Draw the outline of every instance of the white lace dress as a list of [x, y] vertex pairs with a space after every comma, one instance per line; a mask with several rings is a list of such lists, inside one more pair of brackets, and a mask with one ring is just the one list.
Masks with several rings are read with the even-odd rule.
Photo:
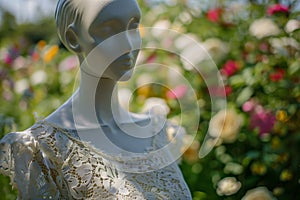
[[[7, 134], [0, 142], [0, 173], [10, 176], [12, 186], [18, 189], [18, 199], [81, 199], [163, 199], [179, 200], [191, 199], [190, 192], [176, 163], [173, 163], [161, 169], [140, 173], [126, 172], [119, 170], [121, 165], [116, 165], [105, 155], [87, 143], [83, 142], [74, 131], [63, 129], [42, 121], [41, 121], [25, 131]], [[151, 169], [162, 158], [154, 159], [149, 158], [143, 165]], [[131, 163], [122, 163], [128, 167]]]

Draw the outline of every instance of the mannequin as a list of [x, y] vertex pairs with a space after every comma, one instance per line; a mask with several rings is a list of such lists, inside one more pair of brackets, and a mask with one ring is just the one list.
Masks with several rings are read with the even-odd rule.
[[[70, 99], [47, 118], [45, 120], [61, 127], [80, 130], [78, 133], [81, 139], [91, 142], [96, 147], [103, 148], [103, 145], [96, 141], [101, 140], [99, 135], [101, 130], [99, 126], [106, 127], [111, 134], [109, 139], [119, 146], [124, 148], [128, 147], [130, 151], [143, 152], [145, 147], [150, 146], [151, 141], [144, 139], [140, 140], [126, 137], [126, 134], [122, 134], [120, 126], [127, 126], [131, 131], [131, 136], [133, 129], [136, 134], [141, 133], [141, 126], [137, 126], [135, 123], [142, 125], [149, 124], [151, 120], [147, 116], [131, 114], [121, 108], [118, 100], [117, 91], [117, 81], [129, 79], [136, 61], [138, 53], [138, 44], [135, 48], [133, 43], [140, 44], [141, 40], [137, 29], [140, 19], [140, 11], [135, 1], [122, 1], [118, 2], [105, 0], [101, 1], [71, 1], [77, 4], [77, 7], [82, 9], [82, 17], [80, 22], [74, 22], [70, 25], [66, 26], [59, 21], [63, 14], [57, 11], [56, 16], [59, 35], [62, 41], [68, 49], [77, 54], [81, 65], [81, 75], [79, 88]], [[109, 48], [111, 53], [116, 54], [116, 60], [111, 63], [103, 64], [105, 61], [95, 55], [97, 61], [96, 65], [89, 64], [85, 65], [84, 62], [89, 62], [90, 59], [94, 59], [92, 51], [95, 48], [102, 52]], [[150, 126], [143, 126], [143, 133], [151, 134]], [[125, 54], [120, 55], [111, 48], [123, 49]], [[121, 34], [103, 43], [104, 40], [121, 32]], [[100, 130], [97, 133], [88, 131], [94, 129]], [[129, 10], [121, 10], [120, 9], [128, 6]], [[96, 14], [101, 10], [101, 15]], [[89, 53], [91, 58], [87, 58]], [[75, 115], [78, 120], [74, 119]], [[106, 28], [109, 24], [110, 28]], [[97, 114], [94, 117], [93, 113]], [[76, 19], [78, 17], [71, 17]]]
[[141, 115], [130, 113], [121, 108], [117, 96], [117, 81], [128, 80], [132, 74], [141, 41], [138, 29], [140, 14], [139, 7], [135, 0], [59, 0], [56, 11], [56, 20], [59, 37], [68, 49], [77, 55], [81, 64], [80, 86], [70, 99], [46, 118], [38, 122], [25, 131], [7, 134], [0, 142], [0, 172], [10, 177], [12, 185], [18, 189], [19, 199], [184, 199], [192, 199], [189, 190], [176, 163], [172, 162], [172, 157], [167, 150], [162, 150], [166, 143], [166, 128], [171, 125], [159, 116]]

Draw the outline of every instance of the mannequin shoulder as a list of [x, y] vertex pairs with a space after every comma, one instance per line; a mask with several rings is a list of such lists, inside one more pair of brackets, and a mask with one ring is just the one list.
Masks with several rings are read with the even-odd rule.
[[0, 144], [1, 146], [12, 145], [21, 144], [27, 146], [35, 146], [35, 141], [30, 132], [31, 131], [26, 130], [25, 131], [17, 132], [12, 132], [7, 134], [0, 140]]

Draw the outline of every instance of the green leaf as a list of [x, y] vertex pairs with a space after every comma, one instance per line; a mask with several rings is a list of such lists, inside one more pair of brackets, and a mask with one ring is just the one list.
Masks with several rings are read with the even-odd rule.
[[238, 105], [242, 105], [244, 103], [248, 100], [249, 100], [251, 96], [252, 96], [254, 92], [252, 88], [250, 87], [246, 87], [246, 88], [242, 90], [242, 92], [238, 95], [237, 100], [238, 101], [236, 101]]

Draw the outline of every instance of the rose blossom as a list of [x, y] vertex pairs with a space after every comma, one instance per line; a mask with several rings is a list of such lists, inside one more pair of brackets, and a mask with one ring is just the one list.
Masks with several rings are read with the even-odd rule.
[[234, 177], [226, 177], [218, 182], [217, 194], [221, 196], [225, 195], [228, 196], [236, 193], [241, 187], [241, 183]]
[[276, 82], [282, 80], [284, 76], [285, 72], [283, 69], [277, 69], [276, 72], [271, 73], [269, 77], [270, 77], [271, 81]]
[[262, 200], [272, 200], [276, 199], [272, 196], [270, 191], [265, 187], [257, 187], [257, 188], [247, 191], [246, 195], [241, 199], [244, 200], [259, 200], [257, 199]]
[[277, 13], [287, 13], [289, 12], [289, 8], [287, 6], [280, 4], [277, 4], [270, 6], [267, 11], [268, 16], [269, 15], [273, 15]]
[[238, 135], [242, 122], [242, 120], [240, 116], [232, 109], [226, 109], [218, 112], [211, 120], [209, 126], [209, 134], [214, 137], [218, 137], [219, 136], [221, 140], [225, 143], [232, 143], [237, 139]]
[[228, 60], [224, 65], [222, 69], [221, 68], [221, 73], [229, 77], [230, 76], [231, 76], [237, 72], [239, 68], [239, 67], [237, 62], [232, 60]]
[[271, 19], [267, 18], [262, 18], [254, 21], [250, 26], [249, 30], [251, 35], [252, 35], [258, 38], [259, 39], [270, 36], [278, 35], [280, 33], [280, 29], [279, 28]]
[[206, 15], [208, 20], [212, 22], [218, 22], [220, 21], [220, 17], [222, 13], [222, 9], [220, 8], [216, 8], [208, 10], [207, 15]]

